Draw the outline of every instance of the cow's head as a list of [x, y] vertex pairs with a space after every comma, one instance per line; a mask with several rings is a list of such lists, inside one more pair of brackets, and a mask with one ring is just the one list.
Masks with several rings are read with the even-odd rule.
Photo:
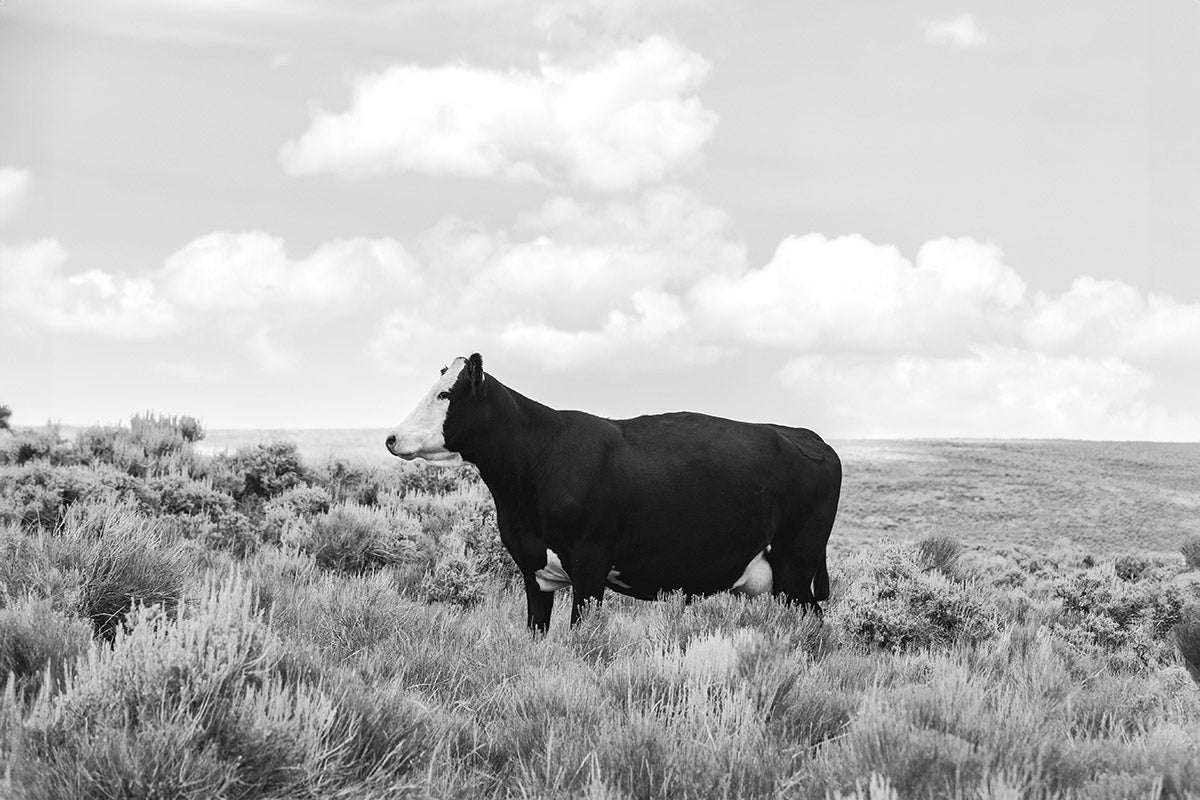
[[441, 371], [441, 376], [412, 412], [386, 439], [387, 449], [394, 455], [407, 460], [422, 458], [431, 463], [444, 466], [456, 466], [463, 463], [462, 455], [454, 449], [477, 422], [482, 408], [482, 389], [485, 379], [481, 356], [477, 353], [467, 358], [459, 357]]

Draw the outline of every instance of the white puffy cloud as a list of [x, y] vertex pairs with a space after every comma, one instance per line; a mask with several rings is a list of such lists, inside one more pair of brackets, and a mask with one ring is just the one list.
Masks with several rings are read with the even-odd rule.
[[0, 308], [19, 333], [41, 330], [79, 332], [119, 338], [146, 338], [202, 332], [230, 341], [271, 372], [297, 370], [301, 360], [295, 346], [287, 343], [315, 322], [360, 317], [379, 318], [390, 304], [412, 303], [420, 287], [420, 275], [404, 248], [393, 240], [350, 239], [327, 242], [306, 258], [289, 258], [281, 239], [259, 232], [218, 232], [198, 238], [166, 258], [162, 267], [129, 277], [97, 270], [67, 271], [68, 253], [57, 241], [47, 239], [19, 245], [0, 245]]
[[26, 169], [9, 166], [0, 166], [0, 222], [6, 221], [13, 216], [24, 198], [32, 179], [30, 171]]
[[153, 278], [165, 296], [176, 305], [200, 313], [264, 314], [273, 309], [278, 313], [337, 315], [358, 313], [361, 303], [370, 302], [379, 285], [391, 285], [397, 292], [414, 293], [419, 277], [418, 269], [401, 244], [393, 240], [337, 240], [321, 245], [310, 257], [290, 259], [280, 238], [261, 232], [217, 232], [198, 238], [169, 256]]
[[1091, 359], [1074, 356], [1050, 356], [1015, 348], [979, 347], [967, 356], [948, 358], [909, 355], [886, 359], [848, 359], [814, 355], [793, 359], [780, 371], [781, 381], [795, 393], [824, 408], [834, 423], [830, 434], [875, 437], [1001, 437], [1182, 440], [1200, 438], [1200, 420], [1189, 414], [1172, 414], [1152, 401], [1152, 376], [1116, 358]]
[[987, 43], [990, 37], [976, 22], [971, 14], [963, 14], [947, 20], [926, 22], [922, 23], [925, 41], [931, 43], [947, 44], [959, 48], [972, 48], [981, 46]]
[[643, 291], [682, 293], [704, 274], [726, 274], [740, 270], [745, 257], [743, 247], [729, 240], [727, 216], [701, 202], [695, 195], [675, 187], [646, 192], [636, 203], [609, 203], [595, 207], [562, 198], [548, 202], [541, 210], [520, 220], [516, 236], [492, 235], [485, 246], [477, 235], [474, 241], [473, 266], [467, 267], [471, 277], [459, 298], [464, 311], [476, 319], [489, 318], [504, 322], [542, 322], [567, 330], [593, 329], [609, 320], [611, 311], [633, 312], [632, 297]]
[[921, 246], [914, 265], [893, 246], [877, 245], [856, 234], [830, 239], [818, 234], [785, 238], [767, 265], [735, 275], [709, 277], [697, 284], [692, 293], [698, 321], [713, 336], [731, 336], [744, 342], [802, 350], [865, 351], [925, 351], [960, 350], [970, 341], [1012, 338], [1025, 300], [1025, 283], [1016, 272], [1004, 264], [998, 247], [968, 239], [938, 239]]
[[157, 296], [153, 281], [144, 277], [124, 277], [98, 270], [70, 273], [64, 269], [68, 259], [68, 251], [55, 239], [44, 239], [15, 245], [0, 244], [0, 318], [20, 329], [41, 329], [100, 334], [122, 338], [155, 336], [175, 329], [178, 321], [174, 310]]
[[656, 365], [659, 369], [665, 361], [677, 367], [711, 363], [727, 353], [716, 345], [695, 343], [682, 334], [688, 323], [688, 318], [678, 298], [669, 294], [652, 290], [641, 290], [631, 297], [632, 313], [613, 309], [598, 329], [564, 330], [540, 323], [517, 323], [501, 331], [499, 342], [505, 349], [522, 354], [549, 369], [570, 370], [584, 363], [610, 362], [627, 371]]
[[[665, 187], [644, 193], [637, 201], [591, 205], [564, 198], [554, 199], [519, 221], [513, 233], [482, 231], [458, 220], [448, 220], [425, 236], [414, 249], [424, 265], [425, 283], [420, 305], [396, 314], [382, 326], [371, 348], [376, 362], [393, 370], [398, 361], [393, 354], [410, 347], [419, 330], [424, 338], [440, 338], [441, 331], [470, 329], [497, 346], [550, 367], [597, 361], [617, 355], [669, 353], [677, 363], [711, 360], [716, 349], [708, 343], [690, 342], [690, 313], [683, 298], [688, 288], [706, 274], [736, 274], [745, 264], [744, 248], [729, 236], [729, 217], [678, 187]], [[418, 320], [436, 320], [436, 330], [421, 327]]]
[[1135, 359], [1186, 359], [1194, 362], [1200, 360], [1200, 303], [1181, 303], [1169, 297], [1154, 294], [1146, 295], [1136, 288], [1122, 282], [1081, 276], [1059, 298], [1051, 299], [1040, 295], [1036, 300], [1034, 313], [1026, 324], [1026, 339], [1035, 350], [1052, 353], [1072, 352], [1093, 355], [1115, 355]]
[[[183, 374], [230, 375], [226, 352], [240, 352], [264, 372], [278, 373], [320, 368], [323, 358], [360, 353], [372, 367], [394, 373], [422, 370], [450, 355], [480, 350], [528, 375], [564, 376], [586, 365], [591, 380], [613, 382], [635, 373], [651, 393], [680, 368], [716, 378], [737, 372], [733, 360], [754, 362], [792, 391], [780, 393], [778, 420], [787, 421], [799, 403], [824, 415], [830, 435], [1029, 436], [1186, 439], [1200, 435], [1195, 416], [1177, 404], [1195, 382], [1185, 377], [1200, 357], [1200, 305], [1146, 293], [1124, 283], [1081, 277], [1061, 296], [1032, 295], [995, 245], [966, 238], [928, 241], [911, 256], [854, 235], [830, 239], [817, 234], [785, 238], [767, 264], [752, 268], [727, 216], [684, 189], [667, 186], [628, 199], [587, 203], [560, 197], [521, 217], [511, 230], [492, 230], [451, 218], [411, 241], [356, 239], [331, 241], [303, 256], [290, 255], [282, 239], [262, 232], [217, 232], [196, 238], [149, 271], [131, 275], [69, 268], [66, 250], [54, 239], [0, 247], [0, 320], [16, 336], [46, 330], [123, 337], [171, 337], [189, 357]], [[196, 343], [207, 345], [209, 357], [196, 356]]]
[[665, 38], [653, 36], [585, 68], [569, 67], [543, 55], [538, 72], [489, 70], [460, 64], [440, 67], [394, 66], [380, 73], [362, 76], [354, 82], [349, 110], [341, 113], [317, 112], [305, 133], [281, 149], [282, 166], [291, 174], [330, 172], [354, 176], [395, 170], [528, 181], [566, 182], [606, 190], [627, 190], [648, 182], [656, 182], [699, 157], [701, 147], [711, 136], [718, 118], [693, 94], [711, 67], [705, 58]]

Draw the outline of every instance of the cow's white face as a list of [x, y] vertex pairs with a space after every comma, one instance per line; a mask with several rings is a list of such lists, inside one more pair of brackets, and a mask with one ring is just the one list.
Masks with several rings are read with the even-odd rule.
[[450, 366], [444, 369], [439, 379], [403, 422], [386, 439], [387, 449], [394, 455], [407, 460], [421, 458], [441, 466], [458, 466], [464, 462], [460, 453], [449, 451], [445, 445], [444, 426], [451, 402], [449, 395], [467, 361], [461, 357], [455, 359]]

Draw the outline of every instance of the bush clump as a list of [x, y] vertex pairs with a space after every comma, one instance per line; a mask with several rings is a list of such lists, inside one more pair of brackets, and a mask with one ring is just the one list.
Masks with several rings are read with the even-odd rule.
[[392, 491], [402, 497], [414, 493], [422, 493], [432, 495], [445, 495], [479, 483], [478, 474], [473, 467], [465, 466], [457, 468], [450, 468], [419, 462], [399, 464], [392, 471], [388, 485]]
[[164, 514], [202, 516], [215, 521], [233, 508], [233, 500], [230, 496], [215, 490], [210, 482], [206, 483], [179, 475], [170, 475], [152, 479], [148, 483], [149, 488], [156, 498], [158, 510]]
[[149, 505], [150, 493], [145, 483], [122, 472], [103, 465], [92, 468], [78, 466], [66, 467], [53, 467], [43, 464], [35, 463], [17, 467], [0, 467], [0, 522], [15, 522], [27, 527], [56, 528], [61, 524], [69, 508], [77, 502], [131, 502], [142, 507]]
[[962, 551], [962, 545], [955, 537], [944, 533], [935, 533], [920, 540], [916, 546], [916, 555], [918, 560], [927, 569], [939, 571], [949, 575], [958, 564]]
[[0, 609], [0, 685], [7, 677], [15, 681], [14, 688], [18, 696], [27, 700], [37, 693], [48, 668], [51, 680], [59, 684], [64, 680], [66, 665], [82, 652], [86, 651], [91, 640], [91, 628], [86, 620], [68, 615], [53, 608], [52, 603], [46, 598], [23, 597]]
[[448, 557], [439, 561], [435, 567], [424, 575], [416, 589], [417, 596], [429, 603], [448, 603], [466, 608], [476, 606], [482, 601], [484, 594], [484, 586], [479, 574], [470, 560], [460, 557]]
[[366, 797], [405, 796], [434, 739], [426, 711], [399, 689], [364, 688], [359, 680], [332, 672], [285, 682], [281, 676], [287, 646], [270, 628], [247, 581], [237, 574], [220, 581], [210, 580], [178, 616], [153, 607], [138, 610], [134, 626], [116, 635], [112, 646], [94, 646], [75, 662], [61, 688], [43, 688], [20, 724], [11, 729], [14, 740], [8, 774], [24, 796], [47, 797]]
[[318, 486], [298, 486], [286, 491], [268, 502], [264, 507], [264, 511], [278, 510], [298, 518], [307, 518], [328, 512], [333, 504], [333, 498], [327, 490]]
[[1151, 567], [1151, 563], [1147, 558], [1131, 554], [1119, 556], [1114, 563], [1114, 571], [1118, 578], [1123, 581], [1132, 582], [1141, 579]]
[[1188, 567], [1192, 569], [1200, 569], [1200, 534], [1196, 534], [1188, 537], [1181, 546], [1180, 550]]
[[266, 502], [263, 507], [262, 536], [263, 541], [269, 543], [279, 543], [291, 528], [305, 523], [317, 515], [327, 513], [333, 504], [333, 499], [327, 490], [319, 486], [297, 486]]
[[994, 636], [999, 628], [996, 611], [982, 602], [979, 593], [939, 572], [925, 571], [915, 549], [909, 546], [892, 546], [884, 548], [877, 558], [865, 566], [851, 584], [835, 615], [851, 641], [862, 645], [893, 650], [919, 649], [935, 645], [944, 646], [958, 640], [974, 642]]
[[389, 512], [379, 509], [343, 504], [285, 531], [282, 543], [311, 555], [320, 567], [343, 572], [361, 572], [383, 566], [413, 563], [420, 558], [420, 529], [416, 520], [403, 511]]
[[173, 609], [181, 595], [187, 571], [182, 550], [174, 543], [167, 541], [158, 522], [140, 515], [130, 507], [89, 505], [73, 508], [57, 537], [74, 550], [81, 564], [82, 583], [78, 601], [78, 611], [91, 621], [97, 635], [111, 639], [135, 604], [158, 605]]
[[1189, 673], [1196, 682], [1200, 685], [1200, 606], [1190, 606], [1182, 613], [1180, 622], [1174, 627], [1173, 632], [1176, 646]]
[[352, 463], [343, 459], [331, 458], [316, 472], [315, 480], [327, 490], [333, 503], [351, 503], [367, 506], [378, 505], [385, 486], [385, 481], [379, 469]]
[[70, 444], [63, 439], [57, 425], [48, 425], [43, 429], [26, 429], [18, 430], [0, 442], [0, 464], [21, 465], [41, 461], [57, 466], [69, 465], [75, 462]]
[[236, 470], [240, 472], [242, 479], [240, 487], [235, 488], [235, 497], [240, 500], [247, 498], [269, 499], [305, 483], [307, 472], [295, 442], [273, 442], [258, 444], [238, 450], [233, 459]]
[[1062, 601], [1063, 615], [1052, 626], [1056, 634], [1077, 648], [1101, 651], [1143, 664], [1162, 663], [1171, 657], [1171, 648], [1166, 638], [1173, 627], [1180, 623], [1185, 602], [1184, 590], [1176, 584], [1164, 583], [1152, 585], [1123, 581], [1114, 573], [1094, 566], [1087, 571], [1061, 579], [1054, 584], [1053, 593]]

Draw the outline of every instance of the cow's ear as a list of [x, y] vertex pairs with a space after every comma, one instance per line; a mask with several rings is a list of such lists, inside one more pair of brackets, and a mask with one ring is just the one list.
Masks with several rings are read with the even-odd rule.
[[467, 375], [470, 385], [471, 391], [473, 395], [477, 394], [484, 381], [484, 373], [483, 369], [482, 358], [479, 353], [474, 353], [469, 358], [467, 364]]

